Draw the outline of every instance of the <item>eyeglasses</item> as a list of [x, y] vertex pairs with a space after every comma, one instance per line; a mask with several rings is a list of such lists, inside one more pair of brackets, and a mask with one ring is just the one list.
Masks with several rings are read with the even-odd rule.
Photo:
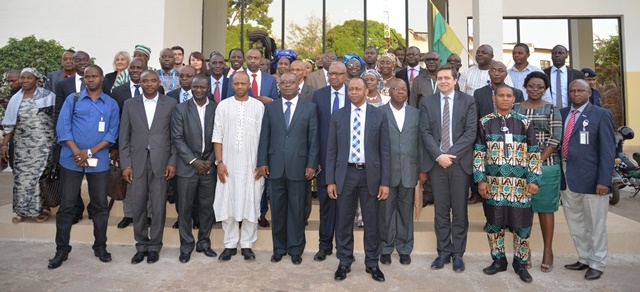
[[497, 68], [492, 68], [489, 71], [492, 73], [497, 73], [495, 72], [504, 73], [506, 72], [506, 70], [502, 68], [496, 69]]
[[391, 87], [390, 90], [398, 92], [406, 92], [404, 93], [408, 92], [408, 89], [407, 88], [403, 88]]
[[539, 85], [528, 84], [527, 87], [528, 89], [533, 90], [544, 90], [545, 88], [545, 86]]
[[441, 60], [437, 58], [436, 58], [427, 58], [426, 57], [425, 62], [437, 62]]
[[291, 81], [283, 81], [278, 84], [281, 86], [292, 86], [297, 84], [297, 82]]
[[587, 90], [583, 89], [571, 89], [570, 91], [569, 89], [569, 94], [580, 94], [588, 92]]
[[338, 77], [344, 74], [346, 74], [346, 72], [328, 72], [327, 76], [328, 75], [330, 77]]

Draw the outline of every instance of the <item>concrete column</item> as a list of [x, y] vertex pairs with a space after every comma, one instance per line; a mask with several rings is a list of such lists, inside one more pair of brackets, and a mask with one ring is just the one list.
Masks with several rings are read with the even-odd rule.
[[[150, 59], [155, 61], [158, 57], [161, 49], [178, 45], [184, 48], [185, 52], [185, 64], [188, 63], [188, 57], [191, 51], [200, 51], [202, 48], [202, 0], [184, 0], [178, 1], [164, 0], [164, 22], [160, 25], [164, 25], [164, 29], [162, 41], [162, 47], [152, 47], [152, 55]], [[158, 25], [154, 20], [151, 25]], [[189, 21], [185, 21], [186, 16], [188, 16]], [[181, 15], [185, 17], [177, 17], [177, 15]]]
[[571, 66], [574, 68], [579, 70], [586, 67], [594, 69], [594, 61], [593, 38], [592, 19], [570, 19], [570, 33], [571, 37], [570, 42], [571, 45], [570, 50]]
[[478, 47], [483, 44], [488, 44], [492, 46], [494, 51], [494, 60], [503, 60], [503, 0], [483, 0], [481, 1], [473, 1], [473, 46], [474, 52], [477, 51]]
[[225, 46], [226, 42], [227, 0], [203, 0], [203, 17], [202, 40], [202, 50], [206, 58], [208, 58], [209, 54], [214, 51], [218, 51], [227, 57], [226, 47]]

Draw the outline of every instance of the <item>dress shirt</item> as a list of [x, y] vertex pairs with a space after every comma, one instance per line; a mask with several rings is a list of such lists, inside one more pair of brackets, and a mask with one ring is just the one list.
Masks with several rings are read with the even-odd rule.
[[404, 103], [402, 108], [399, 110], [398, 110], [392, 105], [390, 105], [390, 107], [394, 116], [396, 122], [398, 126], [399, 131], [402, 132], [403, 126], [404, 120], [405, 122], [406, 108], [406, 103]]
[[[566, 65], [559, 68], [552, 67], [550, 75], [550, 85], [551, 83], [550, 91], [550, 95], [545, 100], [555, 105], [556, 103], [556, 94], [558, 90], [562, 91], [562, 102], [563, 108], [569, 106], [568, 100], [567, 75], [568, 71]], [[557, 89], [555, 88], [556, 84], [556, 75], [559, 70], [561, 73], [561, 88]], [[543, 98], [544, 100], [544, 95]]]
[[[183, 99], [184, 93], [185, 93], [184, 89], [182, 87], [180, 90], [179, 99], [180, 103], [184, 102]], [[185, 92], [187, 93], [189, 97], [187, 100], [188, 100], [192, 99], [193, 95], [191, 89]]]
[[[133, 81], [129, 81], [131, 94], [132, 97], [135, 97], [136, 95], [135, 93], [136, 89], [135, 85], [139, 85], [141, 84], [134, 84]], [[143, 93], [142, 90], [141, 86], [139, 88], [140, 95], [141, 94]]]
[[166, 93], [174, 89], [179, 86], [179, 73], [176, 69], [172, 69], [170, 73], [166, 73], [164, 70], [160, 69], [156, 71], [158, 73], [161, 83], [161, 87], [162, 85]]
[[[449, 128], [450, 146], [453, 147], [453, 138], [452, 140], [453, 135], [452, 134], [453, 130], [452, 126], [453, 114], [454, 99], [455, 91], [448, 95], [443, 94], [445, 93], [440, 92], [441, 102], [440, 100], [441, 110], [441, 120], [444, 115], [444, 105], [445, 101], [444, 97], [447, 96], [449, 97]], [[441, 121], [441, 127], [442, 125], [442, 120]]]
[[518, 70], [515, 65], [511, 67], [508, 71], [508, 73], [514, 84], [514, 88], [519, 89], [523, 92], [524, 101], [528, 99], [528, 95], [524, 83], [527, 75], [533, 72], [543, 72], [541, 69], [528, 63], [527, 62], [527, 66], [521, 71]]
[[[361, 109], [360, 116], [359, 120], [361, 125], [361, 129], [359, 138], [360, 142], [360, 159], [359, 163], [365, 163], [365, 141], [366, 109], [368, 105], [365, 101], [359, 108]], [[349, 163], [354, 163], [351, 160], [351, 153], [353, 142], [353, 134], [354, 118], [356, 114], [355, 111], [357, 107], [351, 103], [350, 126], [349, 131], [350, 135], [349, 152]]]
[[198, 113], [200, 120], [201, 127], [202, 133], [202, 144], [201, 153], [204, 151], [205, 147], [205, 130], [204, 132], [205, 126], [205, 117], [206, 109], [209, 103], [209, 99], [207, 98], [205, 99], [206, 101], [204, 105], [200, 107], [196, 102], [194, 98], [190, 99], [195, 103]]
[[414, 67], [407, 65], [406, 72], [407, 70], [407, 80], [410, 81], [411, 81], [411, 74], [412, 70], [410, 69], [414, 69], [416, 71], [413, 71], [414, 75], [414, 79], [420, 74], [420, 70], [421, 68], [419, 65], [419, 64]]
[[[460, 75], [458, 82], [460, 86], [460, 91], [472, 96], [476, 90], [485, 86], [491, 83], [489, 75], [489, 70], [480, 70], [477, 65], [470, 68], [466, 71]], [[514, 85], [511, 78], [508, 73], [504, 81], [505, 84], [513, 87]]]
[[336, 91], [332, 86], [331, 89], [331, 97], [330, 95], [331, 107], [329, 108], [333, 109], [333, 107], [335, 96], [335, 92], [338, 92], [339, 94], [339, 98], [340, 104], [338, 108], [342, 108], [345, 104], [345, 86], [343, 85], [340, 89]]
[[[584, 111], [586, 107], [589, 103], [588, 102], [581, 106], [582, 107], [577, 108], [578, 112], [576, 115], [574, 129], [579, 126], [581, 131], [582, 124], [579, 124], [577, 123], [578, 119], [580, 116]], [[564, 120], [563, 129], [566, 129], [567, 124], [571, 117], [573, 109], [574, 110], [576, 110], [573, 105], [571, 105], [570, 110], [565, 121]], [[564, 135], [564, 134], [565, 133], [561, 134]]]
[[283, 113], [286, 111], [287, 107], [286, 102], [291, 102], [290, 109], [289, 126], [292, 119], [293, 118], [297, 103], [298, 103], [299, 97], [297, 94], [295, 97], [290, 100], [286, 100], [285, 98], [282, 98]]
[[143, 102], [146, 116], [149, 128], [150, 129], [152, 125], [152, 123], [155, 113], [159, 97], [159, 93], [156, 93], [156, 95], [154, 98], [150, 99], [146, 97], [142, 93]]
[[82, 81], [79, 79], [84, 77], [77, 74], [75, 74], [75, 92], [79, 93], [81, 90], [83, 81]]
[[[240, 72], [244, 71], [244, 68], [242, 67], [237, 70], [235, 70], [231, 68], [230, 67], [228, 73], [226, 77], [228, 78], [232, 75], [238, 72]], [[251, 72], [246, 72], [249, 73]]]
[[216, 84], [216, 82], [219, 82], [218, 87], [219, 87], [220, 97], [221, 100], [227, 97], [225, 96], [223, 96], [222, 89], [223, 82], [225, 77], [224, 75], [221, 75], [219, 79], [215, 79], [212, 74], [210, 77], [211, 85], [210, 83], [211, 89], [211, 94], [213, 95], [215, 90]]
[[[73, 111], [74, 96], [72, 95], [66, 98], [62, 107], [56, 129], [58, 135], [58, 141], [62, 146], [59, 163], [65, 168], [74, 171], [83, 172], [100, 172], [109, 170], [109, 147], [105, 148], [91, 155], [98, 160], [97, 167], [78, 167], [74, 159], [74, 156], [70, 148], [66, 146], [65, 141], [74, 141], [80, 150], [90, 149], [102, 141], [106, 141], [112, 144], [117, 140], [119, 128], [119, 107], [116, 101], [102, 92], [95, 102], [88, 95], [87, 91], [83, 90], [79, 95], [79, 98], [75, 106], [75, 111]], [[99, 133], [99, 122], [102, 120], [105, 124], [104, 131]]]
[[[257, 83], [258, 91], [258, 96], [260, 96], [261, 94], [261, 82], [262, 72], [263, 71], [259, 70], [256, 72], [247, 71], [248, 74], [250, 79], [249, 86], [249, 91], [251, 91], [254, 77], [253, 78], [252, 74], [256, 74], [256, 76], [255, 78]], [[253, 96], [256, 97], [258, 97], [257, 96]]]
[[298, 93], [302, 93], [301, 92], [305, 83], [303, 80], [302, 82], [299, 86], [298, 85], [299, 89]]

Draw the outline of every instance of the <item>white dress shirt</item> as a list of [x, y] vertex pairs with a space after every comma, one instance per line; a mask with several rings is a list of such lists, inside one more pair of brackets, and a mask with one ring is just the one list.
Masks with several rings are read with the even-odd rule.
[[332, 86], [331, 88], [331, 92], [330, 101], [331, 109], [333, 109], [333, 107], [335, 96], [335, 92], [338, 92], [339, 94], [339, 104], [338, 108], [342, 108], [345, 104], [345, 86], [343, 85], [340, 89], [336, 91]]
[[156, 109], [158, 100], [159, 98], [159, 93], [156, 93], [156, 96], [152, 99], [147, 98], [143, 96], [143, 103], [148, 124], [150, 130], [150, 128], [151, 128]]
[[[359, 120], [361, 125], [359, 138], [360, 144], [360, 161], [357, 163], [365, 163], [365, 141], [366, 109], [368, 105], [365, 101], [359, 108], [361, 109], [360, 114]], [[350, 125], [349, 132], [350, 132], [349, 155], [348, 163], [354, 163], [351, 158], [351, 153], [353, 142], [353, 134], [354, 119], [356, 114], [355, 111], [357, 107], [351, 103]]]
[[[449, 131], [450, 145], [452, 148], [453, 144], [452, 126], [453, 114], [454, 98], [455, 92], [452, 92], [449, 96], [448, 94], [449, 100]], [[441, 106], [441, 120], [444, 116], [444, 112], [445, 94], [441, 92], [440, 94], [441, 98], [440, 104]], [[442, 125], [442, 119], [441, 121], [441, 127]]]
[[421, 67], [419, 65], [419, 64], [414, 67], [408, 66], [408, 64], [406, 69], [407, 73], [407, 80], [410, 81], [411, 81], [411, 77], [412, 69], [416, 71], [413, 71], [414, 76], [414, 80], [420, 73], [420, 71]]
[[[570, 104], [568, 102], [567, 73], [568, 71], [566, 65], [559, 68], [553, 67], [551, 68], [550, 79], [550, 99], [545, 100], [557, 106], [556, 99], [556, 94], [560, 89], [562, 96], [562, 108], [566, 107]], [[556, 75], [558, 71], [560, 71], [561, 77], [561, 89], [554, 88], [556, 87]], [[544, 95], [543, 98], [544, 100]]]
[[214, 94], [216, 85], [216, 82], [219, 82], [218, 85], [219, 90], [220, 94], [220, 99], [226, 98], [226, 96], [223, 97], [222, 94], [222, 87], [225, 76], [223, 75], [221, 75], [220, 79], [216, 79], [212, 76], [210, 77], [211, 83], [211, 91], [212, 95]]
[[228, 73], [226, 77], [228, 78], [232, 75], [238, 72], [240, 72], [244, 71], [244, 68], [242, 67], [237, 70], [235, 70], [231, 68], [230, 67]]
[[299, 97], [297, 94], [295, 97], [290, 100], [286, 100], [285, 98], [282, 98], [283, 113], [286, 111], [287, 107], [286, 102], [291, 102], [290, 110], [289, 125], [290, 125], [292, 119], [296, 108], [297, 102], [298, 104]]
[[129, 81], [130, 89], [132, 98], [133, 97], [137, 96], [136, 95], [135, 93], [136, 89], [135, 85], [137, 85], [139, 86], [139, 90], [140, 94], [143, 94], [142, 88], [141, 88], [140, 84], [134, 84], [133, 81]]
[[402, 132], [403, 126], [405, 120], [406, 110], [406, 103], [404, 103], [402, 109], [398, 110], [392, 105], [390, 105], [393, 115], [398, 126], [399, 131]]
[[79, 75], [80, 74], [75, 74], [75, 89], [78, 94], [81, 90], [83, 81], [82, 81], [79, 79], [84, 77]]
[[203, 152], [205, 148], [205, 117], [206, 109], [209, 103], [209, 99], [208, 98], [204, 99], [207, 100], [203, 106], [199, 106], [193, 97], [191, 100], [195, 103], [198, 113], [200, 120], [201, 128], [202, 134], [201, 132], [202, 138], [202, 145], [201, 152]]

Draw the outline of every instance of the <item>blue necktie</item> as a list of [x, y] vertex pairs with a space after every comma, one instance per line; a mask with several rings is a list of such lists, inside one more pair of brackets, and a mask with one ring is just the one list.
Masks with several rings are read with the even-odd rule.
[[360, 147], [361, 143], [360, 138], [361, 129], [360, 114], [361, 109], [356, 107], [355, 114], [353, 123], [352, 136], [352, 140], [351, 161], [354, 163], [358, 163], [361, 161], [360, 152]]
[[187, 92], [186, 91], [183, 95], [182, 103], [183, 102], [184, 102], [188, 100], [189, 98], [189, 93]]
[[291, 111], [290, 108], [292, 104], [290, 101], [285, 102], [285, 103], [287, 107], [284, 113], [285, 123], [287, 129], [289, 128], [290, 124]]
[[339, 105], [340, 100], [339, 99], [339, 92], [335, 91], [337, 92], [334, 92], [335, 96], [333, 104], [331, 113], [335, 112], [336, 111], [340, 108]]
[[134, 96], [137, 96], [141, 94], [140, 89], [140, 85], [134, 85], [135, 89], [135, 93]]

